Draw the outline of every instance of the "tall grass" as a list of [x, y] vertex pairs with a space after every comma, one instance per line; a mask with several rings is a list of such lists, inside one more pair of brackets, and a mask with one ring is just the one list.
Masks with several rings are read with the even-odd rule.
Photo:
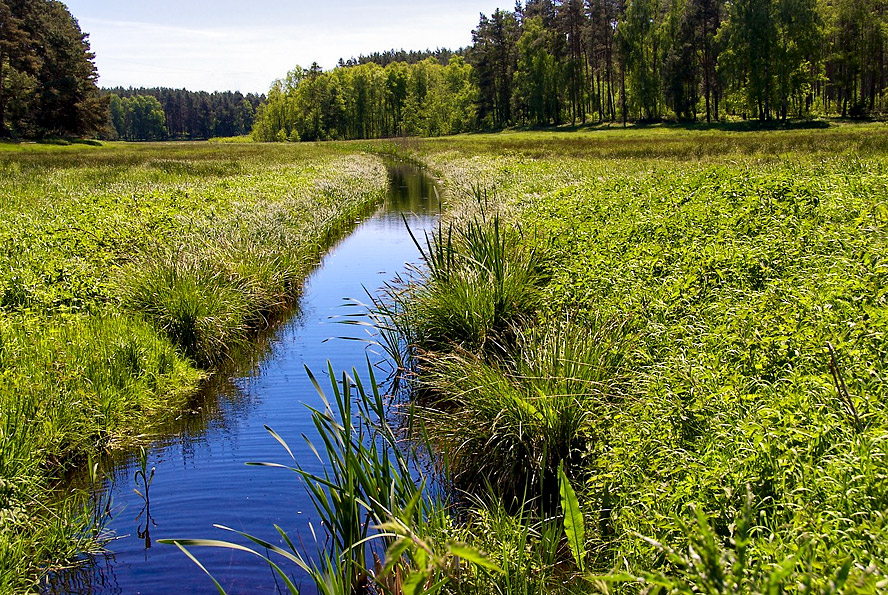
[[[320, 440], [313, 447], [323, 465], [321, 473], [308, 472], [302, 463], [296, 460], [285, 439], [269, 428], [270, 433], [290, 456], [292, 463], [250, 463], [259, 466], [289, 469], [300, 477], [308, 490], [329, 540], [325, 547], [318, 544], [317, 563], [309, 563], [293, 538], [277, 527], [283, 545], [276, 545], [241, 532], [235, 532], [262, 549], [229, 541], [198, 539], [165, 539], [160, 542], [178, 546], [200, 566], [198, 559], [187, 549], [193, 547], [220, 547], [247, 552], [267, 562], [293, 593], [298, 591], [279, 563], [290, 562], [307, 573], [320, 593], [327, 595], [436, 592], [459, 576], [460, 561], [472, 568], [496, 572], [500, 569], [475, 548], [452, 539], [451, 523], [446, 504], [427, 489], [426, 479], [419, 472], [417, 453], [390, 421], [390, 408], [374, 377], [373, 366], [368, 362], [368, 384], [367, 389], [354, 369], [352, 375], [343, 373], [339, 382], [328, 363], [332, 398], [328, 400], [327, 394], [309, 370], [309, 375], [325, 405], [323, 409], [309, 409]], [[220, 592], [224, 592], [221, 586], [213, 579]]]
[[537, 507], [552, 514], [558, 501], [557, 467], [563, 463], [570, 474], [582, 473], [583, 460], [597, 439], [594, 420], [608, 416], [622, 397], [628, 371], [623, 367], [632, 346], [623, 324], [608, 322], [594, 329], [567, 319], [517, 333], [517, 342], [509, 355], [490, 360], [463, 351], [446, 354], [429, 353], [424, 356], [420, 384], [426, 395], [414, 409], [424, 431], [446, 459], [455, 487], [478, 495], [488, 487], [511, 509], [523, 507], [529, 499]]
[[396, 327], [410, 349], [419, 351], [456, 349], [474, 352], [500, 352], [514, 341], [514, 330], [521, 319], [531, 315], [538, 306], [546, 276], [544, 252], [518, 228], [506, 225], [499, 213], [487, 214], [483, 211], [474, 218], [456, 227], [439, 228], [432, 236], [426, 236], [424, 244], [413, 238], [421, 252], [425, 266], [411, 282], [393, 284], [380, 304], [384, 310], [383, 314]]
[[207, 368], [216, 364], [231, 349], [244, 344], [247, 340], [251, 313], [250, 288], [247, 280], [235, 277], [227, 277], [213, 265], [203, 262], [192, 264], [172, 256], [164, 261], [156, 261], [133, 270], [122, 283], [125, 307], [140, 313], [200, 366]]
[[[0, 427], [4, 427], [0, 485], [9, 487], [9, 498], [0, 501], [0, 524], [11, 528], [0, 541], [0, 571], [16, 589], [24, 589], [59, 560], [70, 556], [72, 548], [85, 548], [70, 506], [49, 506], [52, 476], [100, 451], [133, 441], [136, 435], [148, 433], [183, 409], [204, 378], [287, 310], [298, 296], [302, 280], [328, 245], [385, 195], [385, 168], [375, 158], [358, 155], [348, 148], [264, 148], [243, 144], [167, 143], [132, 146], [13, 148], [0, 153], [0, 387]], [[54, 527], [52, 537], [38, 527]]]

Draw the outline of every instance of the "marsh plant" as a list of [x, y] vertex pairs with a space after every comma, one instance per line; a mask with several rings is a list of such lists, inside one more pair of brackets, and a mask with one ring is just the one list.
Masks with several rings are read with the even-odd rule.
[[[308, 472], [295, 458], [285, 439], [267, 427], [293, 463], [250, 463], [257, 466], [288, 469], [297, 475], [308, 490], [326, 534], [324, 544], [317, 543], [316, 561], [310, 562], [285, 531], [276, 525], [283, 547], [225, 527], [220, 528], [237, 533], [254, 545], [250, 547], [229, 541], [198, 539], [167, 539], [160, 542], [177, 545], [212, 577], [188, 548], [201, 546], [222, 547], [247, 552], [267, 562], [292, 593], [299, 592], [282, 563], [292, 564], [308, 574], [320, 592], [329, 595], [382, 592], [419, 594], [437, 592], [458, 575], [460, 563], [494, 573], [500, 569], [475, 548], [448, 537], [450, 519], [446, 502], [427, 489], [426, 478], [419, 473], [417, 454], [395, 426], [391, 425], [389, 405], [374, 377], [373, 366], [368, 363], [369, 384], [365, 386], [355, 370], [338, 380], [330, 366], [331, 400], [311, 372], [307, 371], [324, 403], [324, 409], [309, 409], [320, 440], [313, 448], [323, 465], [321, 473]], [[220, 592], [224, 592], [220, 584], [213, 579]]]
[[532, 314], [538, 306], [546, 276], [545, 251], [534, 245], [534, 239], [507, 222], [496, 212], [489, 214], [481, 208], [480, 213], [463, 224], [442, 226], [421, 241], [414, 237], [424, 265], [409, 282], [392, 284], [382, 303], [391, 313], [388, 317], [404, 339], [408, 348], [419, 351], [459, 349], [473, 351], [501, 351], [514, 340], [512, 331], [519, 320]]
[[127, 444], [185, 410], [203, 380], [291, 306], [319, 254], [385, 195], [386, 171], [379, 159], [344, 149], [190, 143], [134, 146], [64, 146], [3, 144], [0, 148], [0, 372], [0, 592], [29, 590], [53, 567], [96, 545], [84, 542], [89, 532], [80, 530], [79, 495], [69, 504], [51, 505], [54, 478], [73, 465], [107, 449]]
[[593, 327], [566, 319], [525, 330], [517, 328], [514, 352], [491, 360], [465, 351], [425, 355], [420, 385], [424, 389], [422, 401], [413, 407], [413, 413], [437, 450], [446, 458], [451, 480], [459, 489], [482, 494], [487, 483], [511, 508], [524, 506], [528, 499], [552, 513], [559, 498], [556, 471], [563, 462], [570, 474], [582, 472], [582, 463], [596, 441], [596, 420], [608, 416], [623, 395], [627, 372], [623, 367], [633, 343], [623, 324], [610, 321]]

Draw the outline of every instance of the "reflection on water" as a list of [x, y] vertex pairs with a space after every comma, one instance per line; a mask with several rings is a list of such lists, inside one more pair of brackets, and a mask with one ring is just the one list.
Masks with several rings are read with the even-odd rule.
[[[415, 234], [433, 228], [440, 208], [433, 181], [415, 166], [390, 162], [390, 192], [386, 204], [331, 249], [307, 281], [295, 317], [273, 329], [258, 341], [254, 351], [211, 382], [187, 413], [168, 426], [149, 448], [143, 466], [137, 453], [118, 454], [104, 462], [103, 470], [113, 513], [106, 527], [115, 534], [107, 555], [92, 558], [89, 563], [55, 578], [45, 590], [52, 593], [216, 593], [211, 580], [175, 547], [155, 543], [161, 538], [208, 538], [233, 540], [234, 535], [212, 527], [216, 523], [280, 544], [281, 540], [272, 525], [280, 525], [297, 542], [304, 541], [308, 556], [316, 552], [308, 524], [320, 530], [314, 508], [296, 475], [287, 471], [245, 466], [246, 461], [286, 462], [286, 454], [264, 428], [270, 426], [287, 441], [302, 466], [314, 472], [321, 466], [302, 436], [310, 439], [315, 433], [306, 405], [323, 406], [303, 367], [312, 369], [321, 382], [329, 359], [337, 373], [354, 368], [365, 378], [367, 358], [377, 362], [382, 356], [365, 342], [341, 339], [343, 335], [366, 338], [363, 328], [335, 324], [336, 319], [353, 311], [342, 308], [405, 271], [405, 263], [418, 261], [418, 255], [402, 219], [403, 213]], [[215, 548], [197, 548], [192, 551], [229, 593], [277, 592], [283, 587], [265, 564], [245, 553]], [[149, 488], [150, 508], [144, 497], [144, 476], [136, 480], [137, 471], [156, 469]], [[295, 566], [292, 579], [307, 594], [315, 590]]]

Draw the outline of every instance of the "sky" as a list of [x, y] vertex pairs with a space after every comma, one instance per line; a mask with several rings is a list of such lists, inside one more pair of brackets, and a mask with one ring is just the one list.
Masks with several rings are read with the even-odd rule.
[[325, 69], [333, 68], [338, 60], [390, 49], [419, 50], [441, 48], [455, 49], [471, 44], [471, 30], [477, 26], [480, 13], [489, 14], [498, 8], [514, 8], [510, 0], [151, 0], [65, 0], [67, 6], [89, 38], [102, 87], [166, 87], [208, 91], [266, 92], [274, 79], [281, 78], [296, 66], [308, 67], [315, 61]]

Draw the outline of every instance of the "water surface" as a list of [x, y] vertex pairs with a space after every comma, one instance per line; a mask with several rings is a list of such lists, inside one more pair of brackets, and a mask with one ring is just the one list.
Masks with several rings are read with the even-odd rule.
[[[419, 256], [401, 217], [404, 212], [414, 233], [433, 228], [439, 208], [432, 180], [420, 170], [404, 163], [390, 166], [390, 193], [385, 205], [329, 250], [307, 282], [292, 319], [273, 331], [257, 344], [258, 362], [229, 377], [217, 378], [208, 394], [164, 436], [158, 437], [147, 451], [148, 469], [156, 468], [149, 492], [150, 511], [133, 489], [144, 490], [135, 477], [140, 464], [131, 452], [105, 469], [113, 513], [106, 527], [118, 536], [107, 546], [110, 552], [51, 588], [56, 592], [109, 593], [216, 593], [215, 587], [207, 576], [174, 546], [155, 543], [159, 538], [206, 538], [231, 540], [236, 536], [212, 527], [218, 523], [280, 544], [274, 523], [305, 542], [308, 555], [316, 551], [309, 529], [310, 521], [321, 535], [313, 505], [295, 474], [284, 470], [245, 466], [248, 461], [289, 462], [285, 452], [263, 427], [269, 425], [288, 442], [298, 460], [309, 469], [318, 469], [317, 459], [301, 437], [315, 435], [306, 405], [323, 406], [303, 367], [308, 366], [324, 386], [328, 359], [337, 373], [354, 368], [366, 379], [367, 356], [378, 362], [383, 356], [366, 342], [338, 338], [343, 336], [368, 337], [363, 328], [336, 323], [356, 309], [349, 299], [366, 299], [365, 289], [373, 292], [405, 270], [405, 263], [416, 262]], [[214, 548], [193, 548], [193, 552], [229, 593], [274, 593], [279, 585], [269, 568], [250, 554]], [[296, 567], [286, 567], [306, 594], [315, 590]]]

